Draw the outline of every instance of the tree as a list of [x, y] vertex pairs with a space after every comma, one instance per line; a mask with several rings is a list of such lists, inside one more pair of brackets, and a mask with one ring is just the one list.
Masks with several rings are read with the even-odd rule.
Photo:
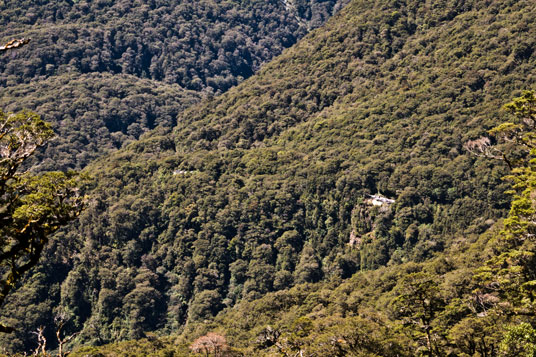
[[56, 336], [58, 343], [58, 357], [62, 357], [67, 356], [70, 352], [64, 352], [64, 345], [77, 336], [80, 332], [80, 331], [70, 335], [62, 337], [62, 331], [65, 325], [69, 320], [65, 312], [60, 312], [55, 316], [54, 321], [57, 327], [56, 332]]
[[507, 111], [513, 114], [513, 120], [501, 124], [488, 131], [489, 135], [495, 138], [496, 143], [486, 136], [466, 142], [463, 147], [476, 156], [480, 156], [502, 160], [508, 165], [509, 169], [514, 171], [528, 164], [527, 158], [530, 158], [531, 150], [536, 149], [536, 94], [532, 91], [524, 91], [521, 97], [514, 98], [512, 102], [506, 104], [503, 108]]
[[223, 353], [228, 350], [228, 346], [225, 337], [215, 333], [210, 332], [205, 335], [200, 337], [193, 342], [190, 348], [194, 353], [202, 353], [207, 357], [213, 353], [215, 357], [223, 356]]
[[[20, 280], [23, 274], [36, 265], [43, 249], [52, 233], [78, 216], [86, 199], [80, 194], [80, 188], [87, 179], [73, 172], [51, 172], [35, 174], [22, 170], [25, 161], [40, 147], [44, 146], [54, 135], [50, 125], [46, 123], [37, 115], [31, 112], [7, 113], [0, 111], [0, 307], [2, 306], [8, 294]], [[12, 328], [0, 325], [0, 332], [13, 332]]]
[[463, 319], [449, 329], [448, 338], [460, 351], [469, 356], [491, 356], [495, 354], [497, 342], [500, 341], [497, 327], [500, 322], [499, 317], [494, 314], [489, 314], [485, 316], [470, 316]]
[[494, 240], [494, 255], [488, 260], [484, 266], [477, 270], [475, 277], [482, 293], [500, 297], [500, 308], [510, 314], [526, 316], [534, 316], [536, 312], [536, 239], [534, 239], [536, 231], [536, 94], [531, 91], [525, 91], [522, 96], [505, 105], [505, 109], [513, 114], [513, 120], [502, 124], [490, 131], [498, 140], [497, 146], [504, 152], [504, 156], [509, 158], [510, 165], [512, 170], [506, 178], [513, 182], [512, 189], [508, 192], [514, 195], [508, 216], [504, 221], [504, 227]]
[[418, 272], [407, 275], [403, 278], [399, 284], [399, 293], [397, 297], [393, 302], [395, 314], [403, 318], [405, 325], [409, 327], [413, 326], [417, 329], [413, 332], [414, 339], [420, 342], [424, 338], [427, 356], [441, 355], [438, 349], [437, 339], [433, 332], [433, 322], [438, 312], [442, 310], [444, 302], [440, 296], [440, 292], [439, 285], [436, 281], [433, 275], [423, 272]]
[[488, 316], [494, 313], [508, 318], [512, 324], [505, 330], [501, 331], [503, 335], [499, 353], [503, 356], [534, 356], [536, 352], [536, 332], [533, 327], [534, 319], [536, 315], [536, 155], [536, 94], [532, 91], [525, 91], [522, 95], [503, 107], [513, 114], [513, 120], [500, 125], [489, 132], [497, 138], [497, 144], [511, 170], [510, 174], [505, 178], [513, 182], [510, 192], [513, 196], [510, 211], [503, 223], [503, 228], [491, 242], [493, 249], [493, 255], [485, 264], [477, 270], [474, 279], [479, 284], [476, 294], [488, 297], [480, 303], [479, 312], [481, 316]]

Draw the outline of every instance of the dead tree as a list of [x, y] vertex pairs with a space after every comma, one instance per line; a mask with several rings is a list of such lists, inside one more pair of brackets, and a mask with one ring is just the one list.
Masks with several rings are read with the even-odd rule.
[[41, 356], [46, 356], [46, 345], [47, 341], [43, 333], [45, 328], [44, 326], [40, 326], [33, 334], [37, 335], [38, 345], [33, 354], [34, 356], [43, 355]]
[[56, 335], [58, 343], [58, 357], [63, 357], [67, 356], [70, 352], [64, 352], [64, 345], [71, 341], [71, 340], [77, 336], [81, 332], [77, 332], [63, 338], [61, 336], [62, 331], [65, 325], [69, 320], [66, 314], [63, 312], [57, 315], [54, 319], [57, 327], [56, 331]]

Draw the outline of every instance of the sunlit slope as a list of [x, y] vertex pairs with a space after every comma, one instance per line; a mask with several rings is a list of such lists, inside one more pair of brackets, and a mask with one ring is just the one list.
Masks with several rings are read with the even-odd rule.
[[4, 44], [13, 39], [29, 38], [29, 43], [0, 57], [0, 106], [4, 110], [18, 110], [22, 108], [35, 111], [52, 123], [60, 138], [37, 159], [48, 163], [33, 168], [42, 170], [82, 168], [94, 159], [154, 128], [158, 124], [170, 124], [182, 110], [202, 96], [222, 93], [255, 73], [262, 65], [295, 43], [309, 31], [325, 22], [346, 1], [257, 1], [200, 1], [192, 2], [181, 0], [148, 1], [50, 1], [23, 0], [0, 2], [0, 43]]
[[[58, 273], [52, 277], [45, 267], [33, 278], [51, 285], [49, 298], [73, 314], [72, 331], [83, 330], [76, 342], [98, 344], [143, 336], [146, 331], [174, 332], [187, 321], [203, 321], [227, 306], [301, 283], [346, 278], [358, 271], [429, 258], [458, 240], [483, 232], [505, 212], [508, 200], [503, 194], [504, 164], [470, 155], [462, 146], [505, 118], [500, 107], [521, 90], [534, 85], [535, 6], [532, 2], [482, 1], [432, 3], [415, 1], [355, 1], [322, 27], [261, 69], [259, 73], [225, 94], [206, 100], [179, 115], [175, 129], [153, 132], [115, 154], [87, 168], [96, 177], [95, 204], [86, 210], [79, 223], [58, 236], [58, 246], [74, 241], [67, 260], [58, 259]], [[395, 201], [394, 205], [372, 208], [364, 201], [378, 192]], [[16, 301], [21, 314], [40, 309], [35, 303], [24, 305]], [[29, 284], [11, 300], [28, 293]], [[43, 307], [42, 315], [52, 313]]]

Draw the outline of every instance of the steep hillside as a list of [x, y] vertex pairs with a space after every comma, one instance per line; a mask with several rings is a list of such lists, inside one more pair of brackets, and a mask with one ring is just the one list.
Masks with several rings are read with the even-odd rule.
[[[47, 324], [52, 332], [52, 305], [72, 315], [69, 331], [82, 331], [75, 343], [97, 344], [142, 337], [147, 331], [177, 332], [185, 325], [207, 320], [226, 307], [258, 299], [271, 292], [306, 283], [322, 282], [328, 288], [360, 271], [429, 260], [455, 243], [475, 238], [506, 213], [507, 203], [504, 164], [470, 155], [462, 146], [502, 121], [506, 114], [499, 109], [514, 95], [535, 84], [535, 4], [531, 1], [418, 1], [354, 0], [325, 26], [313, 32], [240, 85], [181, 113], [173, 130], [160, 129], [86, 169], [96, 177], [93, 202], [77, 224], [58, 235], [43, 264], [13, 297], [8, 308], [10, 320], [23, 331], [31, 331], [37, 324]], [[14, 339], [1, 341], [11, 348], [30, 348], [32, 336], [21, 333]], [[378, 207], [369, 205], [366, 198], [379, 192], [395, 202]], [[349, 285], [359, 295], [360, 285]]]
[[307, 31], [305, 13], [318, 25], [331, 14], [337, 1], [312, 1], [307, 4], [301, 4], [302, 10], [298, 13], [294, 6], [287, 6], [281, 1], [247, 1], [209, 0], [192, 3], [177, 0], [139, 1], [63, 1], [43, 3], [39, 1], [26, 0], [16, 2], [4, 0], [0, 17], [1, 30], [0, 37], [6, 39], [28, 36], [32, 41], [15, 55], [0, 60], [2, 71], [0, 82], [3, 86], [72, 71], [83, 73], [98, 72], [124, 73], [180, 85], [185, 88], [197, 90], [207, 87], [217, 90], [224, 90], [237, 83], [238, 77], [247, 78], [264, 62], [272, 58], [274, 54], [291, 45]]
[[433, 328], [441, 346], [441, 356], [450, 353], [470, 353], [471, 349], [463, 344], [478, 343], [482, 333], [488, 333], [489, 342], [495, 342], [491, 331], [471, 331], [471, 324], [455, 326], [460, 316], [471, 315], [471, 280], [474, 269], [486, 259], [485, 247], [490, 235], [466, 245], [461, 249], [457, 248], [424, 263], [409, 263], [358, 273], [348, 280], [302, 284], [292, 288], [269, 293], [257, 300], [243, 301], [233, 308], [226, 309], [212, 320], [191, 323], [179, 334], [159, 337], [152, 335], [140, 340], [117, 343], [99, 347], [83, 347], [75, 350], [73, 356], [129, 355], [140, 356], [157, 351], [163, 355], [184, 356], [190, 355], [192, 342], [211, 331], [225, 337], [231, 356], [276, 356], [300, 353], [304, 356], [416, 356], [424, 353], [422, 336], [411, 336], [420, 328], [411, 326], [397, 313], [394, 303], [396, 296], [403, 290], [407, 277], [413, 274], [426, 274], [439, 285], [441, 298], [447, 301], [467, 293], [468, 297], [449, 306], [435, 321]]
[[[510, 323], [519, 324], [519, 319], [492, 314], [482, 317], [482, 309], [477, 300], [483, 296], [475, 291], [478, 285], [474, 278], [475, 272], [490, 256], [491, 246], [497, 243], [489, 238], [498, 233], [495, 229], [477, 240], [466, 241], [423, 263], [412, 262], [358, 273], [343, 281], [335, 280], [297, 285], [292, 288], [266, 294], [262, 298], [250, 301], [243, 301], [232, 308], [225, 309], [209, 321], [190, 322], [183, 330], [170, 336], [157, 336], [150, 334], [143, 339], [111, 344], [100, 347], [84, 347], [75, 349], [73, 356], [109, 356], [120, 355], [141, 356], [157, 352], [162, 355], [175, 356], [191, 356], [193, 342], [210, 332], [225, 337], [228, 356], [279, 356], [298, 354], [305, 356], [378, 356], [393, 357], [426, 355], [427, 351], [424, 327], [418, 323], [411, 323], [398, 308], [397, 304], [401, 295], [408, 291], [411, 280], [420, 277], [420, 282], [429, 283], [434, 289], [436, 302], [429, 327], [436, 346], [436, 355], [487, 355], [513, 356], [517, 354], [499, 353], [498, 349], [501, 338]], [[411, 298], [418, 302], [416, 295]]]
[[159, 125], [170, 127], [175, 124], [178, 113], [199, 100], [203, 96], [198, 92], [184, 89], [176, 85], [166, 84], [125, 74], [96, 73], [80, 74], [70, 73], [7, 88], [3, 90], [1, 100], [5, 110], [15, 112], [29, 107], [37, 113], [43, 113], [43, 117], [54, 124], [57, 137], [42, 151], [35, 156], [29, 166], [36, 170], [55, 170], [80, 169], [97, 157], [121, 147], [125, 142], [139, 138], [141, 134]]
[[[206, 94], [221, 93], [250, 76], [264, 63], [292, 45], [312, 28], [321, 24], [345, 2], [336, 0], [299, 2], [263, 1], [200, 1], [192, 2], [177, 0], [151, 1], [59, 1], [47, 2], [27, 0], [23, 1], [3, 1], [0, 5], [0, 38], [2, 44], [13, 38], [32, 38], [29, 44], [0, 57], [0, 85], [6, 89], [0, 94], [0, 104], [5, 111], [23, 108], [37, 111], [47, 120], [53, 122], [59, 138], [41, 157], [49, 160], [47, 167], [59, 169], [83, 167], [112, 147], [117, 147], [159, 124], [170, 123], [183, 108], [200, 98], [190, 90]], [[133, 112], [129, 96], [143, 100], [145, 104], [136, 104]], [[175, 97], [174, 101], [165, 98], [164, 92]], [[166, 107], [163, 114], [155, 107]], [[78, 137], [73, 140], [73, 129]]]

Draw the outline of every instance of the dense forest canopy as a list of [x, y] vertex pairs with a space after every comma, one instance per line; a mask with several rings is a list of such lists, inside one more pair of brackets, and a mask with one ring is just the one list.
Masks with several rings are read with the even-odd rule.
[[[37, 175], [32, 175], [20, 169], [25, 161], [40, 147], [44, 146], [54, 135], [49, 125], [33, 112], [6, 113], [0, 111], [0, 276], [0, 306], [2, 306], [9, 293], [20, 281], [24, 274], [37, 265], [42, 251], [50, 236], [61, 227], [77, 217], [81, 210], [85, 200], [80, 188], [82, 181], [75, 172], [49, 172]], [[0, 325], [1, 333], [12, 332], [12, 327]]]
[[31, 159], [32, 169], [41, 171], [57, 169], [66, 170], [74, 167], [82, 168], [98, 156], [121, 147], [126, 142], [138, 138], [147, 131], [159, 125], [172, 126], [176, 121], [176, 117], [181, 110], [198, 101], [202, 95], [194, 91], [187, 91], [175, 85], [169, 85], [125, 74], [96, 73], [80, 74], [73, 73], [59, 76], [53, 76], [43, 80], [36, 80], [29, 83], [3, 89], [1, 99], [8, 109], [16, 110], [21, 107], [33, 108], [37, 112], [42, 113], [53, 122], [58, 135], [46, 148]]
[[221, 93], [252, 75], [261, 65], [292, 45], [312, 28], [321, 25], [344, 1], [256, 1], [188, 1], [176, 0], [154, 1], [24, 1], [0, 2], [0, 39], [7, 41], [15, 37], [32, 38], [27, 45], [0, 58], [0, 84], [3, 88], [0, 100], [3, 109], [11, 111], [30, 109], [40, 113], [60, 135], [35, 161], [43, 162], [37, 170], [82, 168], [95, 158], [157, 126], [173, 124], [178, 113], [204, 95]]
[[534, 194], [536, 187], [536, 170], [534, 166], [534, 125], [536, 118], [536, 96], [534, 91], [526, 91], [503, 108], [511, 114], [506, 121], [467, 146], [475, 155], [495, 158], [499, 156], [509, 163], [510, 171], [504, 178], [510, 185], [509, 193], [513, 194], [510, 211], [505, 219], [481, 236], [467, 235], [430, 259], [420, 263], [409, 262], [357, 273], [349, 279], [306, 284], [266, 294], [262, 298], [251, 301], [242, 301], [232, 308], [225, 309], [212, 320], [191, 323], [178, 335], [158, 338], [152, 335], [137, 341], [111, 344], [100, 348], [85, 347], [75, 351], [74, 356], [109, 354], [143, 355], [155, 350], [164, 355], [188, 355], [190, 351], [199, 352], [201, 342], [210, 341], [201, 352], [212, 353], [224, 351], [230, 356], [271, 356], [275, 355], [330, 356], [532, 356], [536, 351], [536, 333], [534, 317], [534, 285], [536, 281], [534, 240], [536, 205]]
[[[486, 259], [493, 272], [493, 248], [485, 248], [490, 235], [480, 236], [505, 216], [511, 199], [504, 191], [512, 184], [503, 180], [509, 168], [504, 162], [471, 154], [466, 147], [510, 116], [501, 106], [535, 83], [536, 5], [531, 1], [448, 1], [380, 0], [354, 0], [325, 24], [234, 88], [180, 111], [173, 128], [159, 127], [86, 169], [97, 177], [92, 193], [94, 202], [73, 226], [60, 232], [46, 253], [48, 265], [39, 267], [9, 300], [4, 317], [19, 328], [15, 338], [0, 337], [2, 344], [13, 350], [30, 350], [35, 344], [30, 331], [43, 324], [52, 332], [55, 313], [71, 316], [65, 333], [80, 332], [73, 344], [99, 345], [120, 340], [147, 338], [133, 348], [152, 348], [163, 343], [150, 334], [184, 333], [182, 339], [167, 341], [176, 349], [214, 329], [224, 332], [243, 353], [309, 353], [315, 355], [345, 354], [413, 355], [471, 354], [498, 351], [502, 331], [492, 329], [496, 322], [505, 326], [518, 320], [498, 319], [533, 307], [524, 299], [511, 310], [498, 302], [514, 294], [487, 291], [495, 285], [477, 270]], [[499, 348], [508, 355], [524, 330], [511, 329]], [[507, 253], [531, 256], [531, 247], [502, 245]], [[371, 194], [394, 200], [381, 205], [371, 204]], [[484, 319], [476, 319], [491, 308], [497, 308]], [[516, 266], [506, 277], [515, 276]]]

